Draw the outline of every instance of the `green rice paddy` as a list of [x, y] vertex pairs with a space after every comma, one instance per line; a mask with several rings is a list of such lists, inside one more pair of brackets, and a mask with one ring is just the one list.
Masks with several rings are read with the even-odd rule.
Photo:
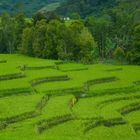
[[140, 67], [138, 66], [123, 65], [97, 64], [88, 65], [73, 63], [65, 63], [62, 61], [39, 59], [16, 54], [12, 55], [0, 54], [0, 140], [139, 140], [140, 138]]

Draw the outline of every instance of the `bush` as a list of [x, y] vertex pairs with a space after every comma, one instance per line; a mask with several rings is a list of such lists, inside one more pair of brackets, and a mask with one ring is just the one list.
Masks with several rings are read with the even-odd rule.
[[133, 60], [132, 58], [133, 56], [132, 52], [128, 51], [130, 52], [127, 52], [126, 56], [126, 60], [130, 63], [128, 64], [131, 64]]
[[130, 51], [132, 52], [128, 52], [126, 56], [126, 60], [131, 64], [136, 64], [140, 65], [140, 56], [139, 52], [133, 51], [134, 52]]
[[119, 48], [116, 48], [113, 54], [114, 58], [117, 60], [118, 60], [122, 62], [125, 56], [124, 50], [122, 48], [118, 47]]

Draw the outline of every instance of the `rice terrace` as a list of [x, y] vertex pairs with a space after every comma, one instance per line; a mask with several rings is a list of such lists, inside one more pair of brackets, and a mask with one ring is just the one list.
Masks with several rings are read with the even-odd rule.
[[140, 0], [0, 0], [0, 140], [140, 140]]
[[1, 54], [0, 57], [0, 140], [89, 140], [93, 139], [98, 140], [123, 140], [127, 139], [136, 140], [140, 139], [140, 66], [101, 64], [91, 64], [86, 65], [78, 63], [67, 63], [57, 60], [48, 60], [30, 57], [22, 55], [12, 54]]

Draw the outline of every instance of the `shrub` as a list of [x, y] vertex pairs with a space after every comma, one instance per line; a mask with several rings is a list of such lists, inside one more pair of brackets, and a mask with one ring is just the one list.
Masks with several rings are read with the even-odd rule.
[[117, 48], [116, 48], [113, 54], [114, 58], [117, 60], [121, 61], [122, 62], [124, 58], [125, 54], [123, 49], [119, 47]]
[[136, 64], [140, 65], [140, 56], [139, 52], [133, 51], [129, 52], [128, 52], [126, 56], [126, 60], [131, 64], [134, 63], [132, 64]]

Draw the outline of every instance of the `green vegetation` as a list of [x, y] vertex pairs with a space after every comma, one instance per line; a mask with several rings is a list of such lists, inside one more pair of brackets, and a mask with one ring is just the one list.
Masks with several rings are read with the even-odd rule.
[[32, 0], [31, 1], [27, 0], [5, 0], [7, 1], [3, 0], [0, 0], [0, 13], [7, 12], [11, 14], [15, 14], [20, 12], [24, 12], [26, 15], [27, 16], [31, 16], [36, 12], [44, 7], [49, 8], [49, 10], [52, 9], [50, 10], [55, 10], [59, 5], [59, 3], [65, 1], [63, 0], [34, 0], [36, 1]]
[[140, 22], [139, 18], [140, 6], [140, 0], [135, 0], [132, 2], [129, 0], [122, 1], [118, 0], [106, 0], [108, 1], [100, 0], [96, 0], [82, 1], [77, 0], [73, 1], [69, 0], [61, 4], [57, 10], [52, 10], [59, 5], [59, 2], [51, 4], [51, 7], [41, 8], [43, 9], [33, 15], [33, 18], [29, 19], [20, 12], [12, 16], [5, 14], [1, 14], [0, 27], [0, 53], [20, 53], [28, 55], [42, 58], [51, 59], [80, 62], [88, 64], [89, 63], [94, 63], [100, 61], [113, 60], [119, 63], [124, 64], [140, 64], [140, 50], [139, 48], [140, 44], [139, 40], [140, 36]]
[[60, 139], [65, 140], [65, 139], [72, 140], [81, 140], [81, 138], [85, 140], [91, 139], [106, 140], [110, 140], [114, 139], [121, 140], [132, 140], [134, 139], [138, 140], [140, 136], [140, 122], [139, 118], [140, 114], [140, 67], [138, 66], [121, 65], [101, 64], [90, 64], [86, 65], [78, 63], [71, 63], [55, 60], [49, 60], [30, 57], [14, 54], [0, 54], [0, 60], [3, 60], [0, 64], [0, 132], [0, 139], [5, 140], [24, 140], [31, 139], [38, 140], [51, 139], [56, 140]]
[[139, 48], [140, 44], [139, 40], [140, 36], [140, 17], [139, 19], [140, 11], [140, 1], [138, 0], [86, 0], [88, 1], [82, 0], [69, 0], [66, 2], [61, 4], [61, 6], [55, 11], [59, 14], [66, 17], [70, 17], [71, 19], [75, 19], [79, 20], [81, 16], [81, 18], [86, 26], [92, 34], [94, 38], [97, 43], [97, 49], [93, 51], [94, 53], [94, 59], [102, 58], [103, 59], [112, 59], [115, 52], [117, 48], [120, 48], [124, 53], [123, 60], [121, 59], [123, 62], [127, 60], [130, 64], [134, 63], [136, 64], [140, 64], [140, 52]]
[[33, 22], [27, 22], [26, 17], [25, 19], [24, 15], [20, 14], [14, 17], [11, 17], [7, 14], [3, 14], [1, 18], [0, 29], [1, 29], [0, 44], [0, 52], [3, 53], [9, 53], [11, 54], [17, 52], [31, 56], [39, 57], [43, 58], [52, 59], [59, 59], [69, 61], [80, 61], [84, 63], [88, 63], [93, 61], [93, 51], [97, 46], [93, 36], [91, 34], [81, 21], [76, 21], [72, 22], [69, 26], [59, 19], [56, 19], [55, 15], [50, 15], [47, 20], [46, 17], [40, 17], [42, 16], [38, 13], [34, 18]]
[[0, 0], [0, 140], [140, 140], [140, 45], [140, 0], [29, 0]]
[[41, 12], [45, 12], [57, 10], [55, 9], [57, 8], [61, 5], [60, 4], [59, 2], [54, 2], [56, 3], [51, 3], [44, 7], [39, 10]]

